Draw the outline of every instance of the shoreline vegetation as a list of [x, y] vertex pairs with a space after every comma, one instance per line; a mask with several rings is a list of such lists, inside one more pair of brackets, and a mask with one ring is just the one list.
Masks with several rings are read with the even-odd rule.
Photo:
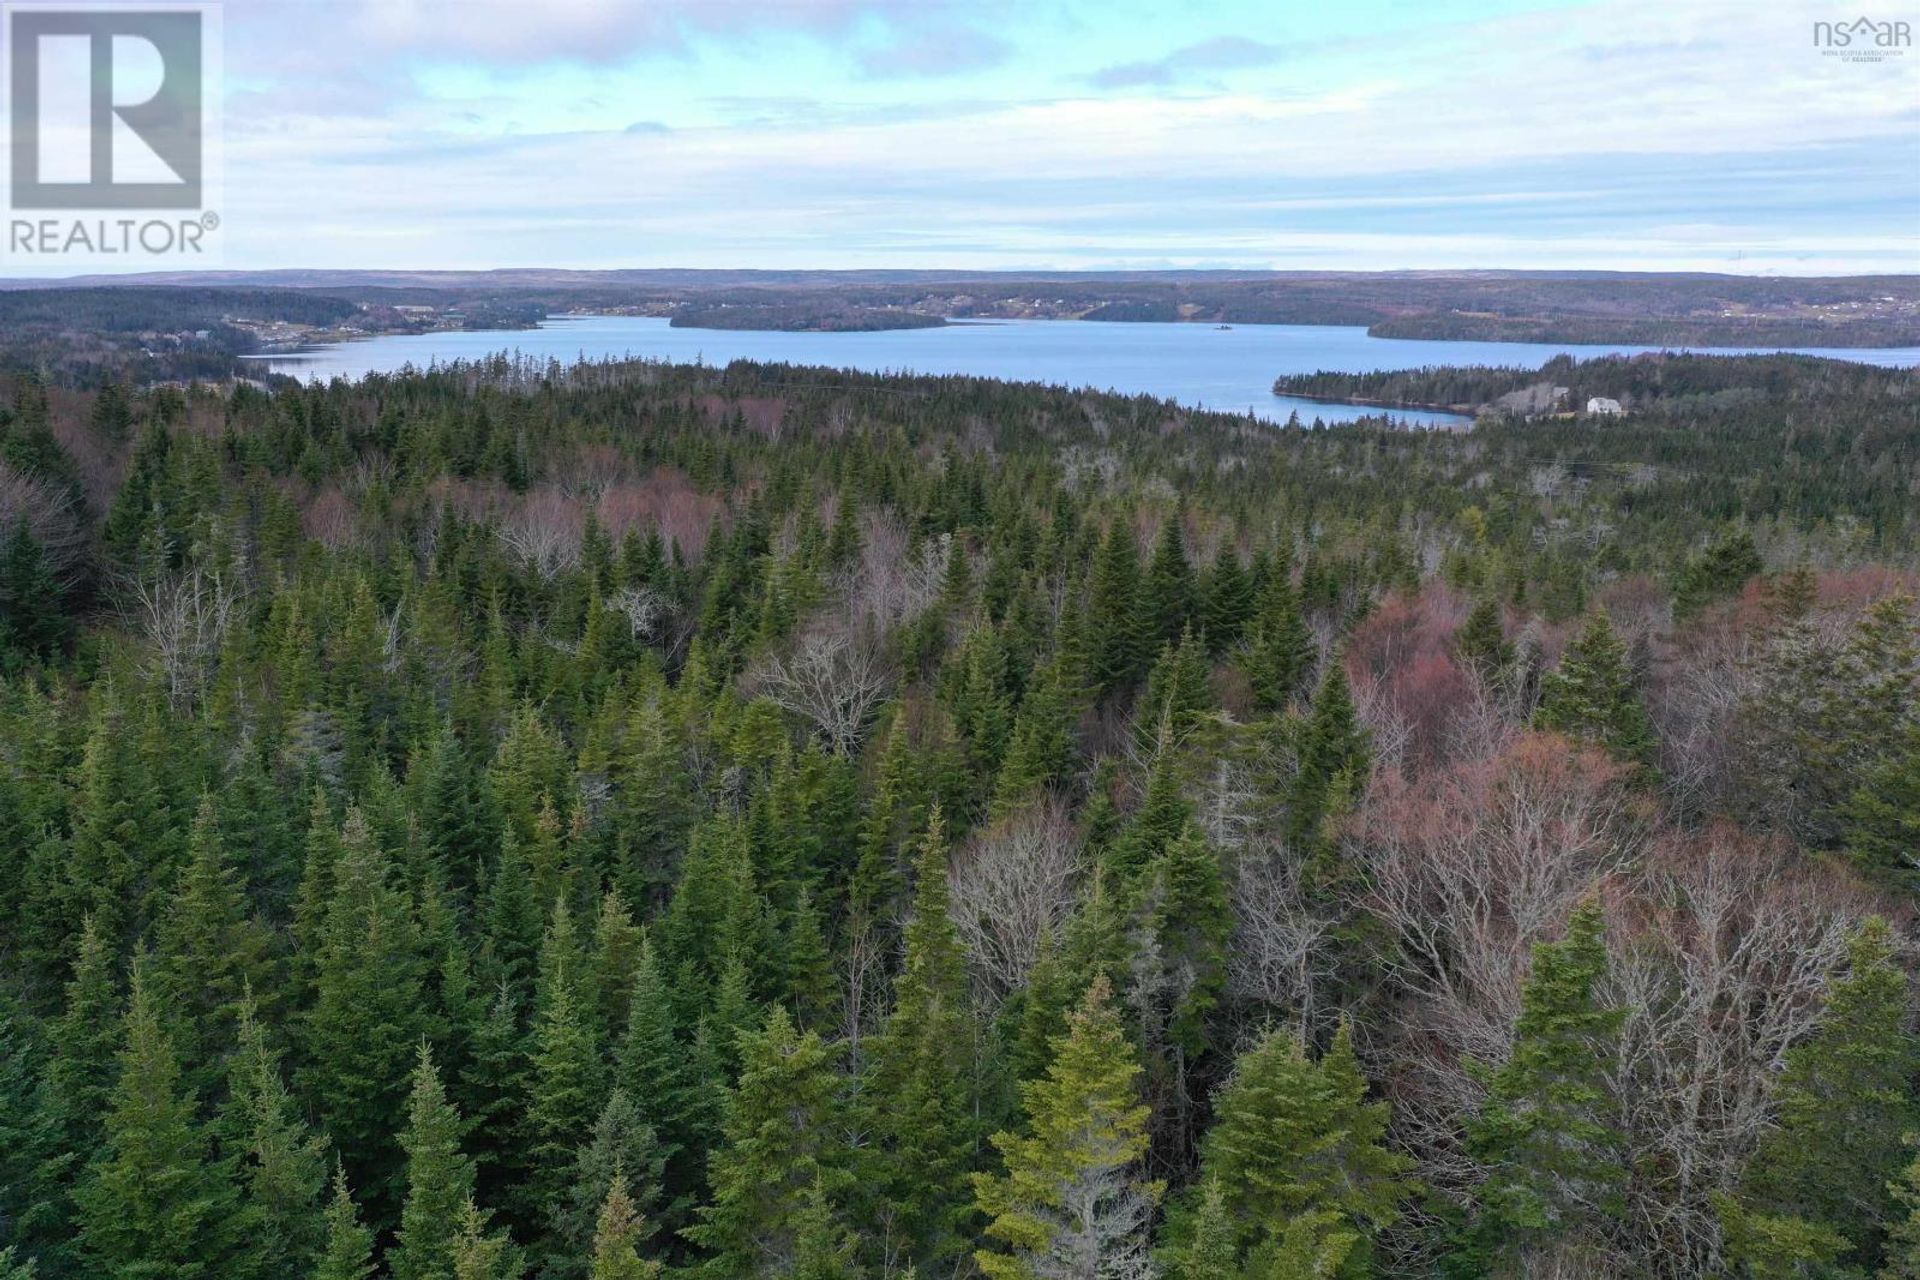
[[687, 307], [674, 311], [669, 320], [671, 327], [722, 330], [780, 332], [871, 332], [945, 327], [949, 322], [945, 317], [891, 308], [841, 308], [821, 309], [772, 305], [724, 305]]
[[1513, 366], [1437, 366], [1352, 373], [1327, 371], [1279, 376], [1272, 385], [1274, 395], [1324, 403], [1349, 403], [1381, 408], [1529, 418], [1574, 415], [1595, 399], [1614, 402], [1613, 413], [1641, 409], [1721, 411], [1752, 404], [1808, 397], [1810, 388], [1863, 385], [1857, 372], [1870, 367], [1843, 359], [1781, 353], [1735, 353], [1653, 352], [1634, 355], [1609, 355], [1580, 360], [1568, 355], [1556, 356], [1535, 369]]

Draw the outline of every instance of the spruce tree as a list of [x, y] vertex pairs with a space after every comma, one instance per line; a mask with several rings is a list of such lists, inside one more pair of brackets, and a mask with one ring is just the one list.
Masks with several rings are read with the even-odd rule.
[[795, 902], [780, 950], [786, 999], [800, 1025], [824, 1030], [836, 1016], [838, 1000], [838, 980], [822, 920], [810, 887], [803, 885]]
[[1138, 552], [1132, 529], [1123, 521], [1115, 521], [1109, 528], [1093, 566], [1088, 599], [1090, 652], [1089, 676], [1094, 687], [1104, 694], [1130, 684], [1139, 677], [1152, 651], [1154, 622], [1141, 609]]
[[373, 1273], [373, 1233], [361, 1223], [342, 1168], [336, 1164], [331, 1185], [332, 1190], [325, 1216], [326, 1234], [323, 1250], [311, 1274], [312, 1280], [369, 1280]]
[[643, 945], [630, 1003], [626, 1034], [617, 1053], [614, 1075], [616, 1086], [636, 1108], [640, 1122], [653, 1132], [664, 1167], [662, 1178], [666, 1199], [662, 1214], [670, 1224], [680, 1218], [702, 1185], [706, 1146], [702, 1083], [693, 1073], [688, 1044], [682, 1036], [651, 939]]
[[1488, 1076], [1488, 1096], [1467, 1127], [1468, 1153], [1486, 1174], [1478, 1192], [1472, 1246], [1484, 1266], [1503, 1275], [1537, 1252], [1567, 1256], [1595, 1244], [1616, 1210], [1624, 1172], [1620, 1162], [1622, 1138], [1614, 1123], [1607, 1077], [1622, 1013], [1601, 1003], [1598, 989], [1608, 966], [1599, 906], [1589, 903], [1574, 911], [1562, 941], [1536, 944], [1509, 1060]]
[[1290, 577], [1290, 567], [1277, 565], [1263, 589], [1242, 664], [1252, 688], [1257, 706], [1268, 711], [1284, 710], [1301, 689], [1317, 656], [1312, 637], [1303, 616], [1297, 591]]
[[471, 1159], [460, 1151], [464, 1125], [446, 1095], [429, 1049], [421, 1043], [412, 1075], [406, 1128], [399, 1141], [407, 1154], [406, 1194], [393, 1249], [388, 1260], [393, 1280], [453, 1280], [459, 1234], [472, 1194], [474, 1175]]
[[489, 1219], [469, 1194], [459, 1215], [457, 1232], [451, 1246], [451, 1280], [521, 1280], [525, 1273], [524, 1261], [506, 1234], [489, 1230]]
[[1696, 556], [1689, 557], [1675, 575], [1673, 587], [1675, 617], [1677, 621], [1691, 618], [1712, 601], [1737, 594], [1748, 580], [1763, 572], [1764, 565], [1751, 532], [1744, 528], [1731, 528]]
[[228, 1248], [232, 1193], [209, 1158], [207, 1136], [195, 1122], [195, 1099], [181, 1092], [179, 1064], [162, 1023], [158, 995], [142, 964], [134, 972], [117, 1080], [108, 1103], [100, 1150], [77, 1192], [81, 1249], [94, 1274], [112, 1280], [183, 1280], [222, 1275]]
[[1502, 606], [1496, 597], [1490, 594], [1478, 599], [1454, 639], [1455, 651], [1461, 660], [1483, 680], [1490, 683], [1513, 659], [1514, 647], [1505, 637]]
[[994, 817], [1005, 817], [1036, 796], [1043, 788], [1066, 779], [1075, 756], [1073, 695], [1069, 689], [1064, 659], [1058, 655], [1036, 672], [1017, 711], [1009, 745], [996, 778], [992, 806]]
[[1908, 724], [1881, 762], [1868, 773], [1844, 810], [1847, 849], [1858, 863], [1870, 871], [1907, 880], [1920, 870], [1920, 717]]
[[1111, 876], [1114, 889], [1130, 894], [1145, 873], [1185, 830], [1194, 812], [1183, 791], [1182, 756], [1163, 736], [1147, 777], [1144, 796], [1125, 833], [1106, 850], [1102, 863]]
[[972, 1055], [974, 1036], [963, 950], [950, 916], [946, 828], [936, 805], [917, 857], [913, 909], [905, 930], [906, 959], [894, 987], [894, 1006], [880, 1034], [867, 1040], [868, 1070], [862, 1096], [870, 1103], [866, 1123], [872, 1135], [870, 1170], [861, 1181], [872, 1197], [874, 1219], [887, 1252], [923, 1268], [936, 1268], [963, 1249], [972, 1208], [966, 1169], [974, 1147]]
[[0, 528], [0, 675], [24, 668], [33, 659], [52, 657], [67, 644], [73, 626], [64, 608], [65, 590], [23, 514], [10, 531]]
[[229, 1075], [228, 1096], [218, 1125], [238, 1152], [243, 1202], [239, 1218], [245, 1270], [262, 1278], [305, 1274], [320, 1253], [326, 1232], [321, 1203], [326, 1183], [325, 1143], [308, 1130], [281, 1076], [278, 1055], [271, 1049], [248, 993], [244, 993], [239, 1013], [238, 1050]]
[[217, 1065], [235, 1048], [241, 1009], [252, 991], [276, 992], [269, 964], [270, 940], [265, 929], [250, 917], [242, 887], [229, 861], [211, 797], [204, 795], [188, 836], [189, 860], [183, 880], [159, 928], [155, 978], [166, 1004], [173, 1035], [194, 1086], [202, 1092], [212, 1086]]
[[0, 1239], [48, 1261], [53, 1269], [65, 1260], [70, 1233], [61, 1182], [79, 1151], [65, 1145], [50, 1092], [41, 1077], [49, 1054], [40, 1028], [9, 992], [0, 986]]
[[1162, 523], [1142, 585], [1141, 599], [1148, 616], [1147, 641], [1150, 646], [1175, 643], [1191, 621], [1195, 606], [1195, 585], [1191, 566], [1187, 555], [1183, 528], [1184, 510], [1177, 507]]
[[580, 972], [581, 957], [574, 940], [570, 913], [563, 903], [557, 906], [542, 950], [540, 982], [536, 1002], [522, 1148], [531, 1168], [520, 1211], [528, 1223], [549, 1222], [560, 1212], [578, 1148], [586, 1142], [604, 1103], [606, 1084], [590, 1001], [591, 993]]
[[[1889, 1189], [1909, 1160], [1904, 1138], [1920, 1128], [1920, 1105], [1914, 1096], [1914, 1077], [1920, 1069], [1920, 1045], [1909, 1026], [1909, 981], [1895, 960], [1892, 933], [1885, 921], [1874, 917], [1864, 924], [1850, 945], [1847, 974], [1831, 986], [1817, 1030], [1789, 1052], [1774, 1097], [1779, 1119], [1747, 1166], [1737, 1197], [1726, 1206], [1733, 1235], [1751, 1234], [1755, 1218], [1803, 1225], [1838, 1247], [1840, 1256], [1828, 1260], [1869, 1267], [1877, 1262], [1896, 1211]], [[1770, 1250], [1750, 1242], [1744, 1260], [1757, 1268], [1768, 1264]]]
[[1022, 1084], [1020, 1091], [1027, 1125], [1022, 1132], [1000, 1132], [991, 1139], [1006, 1164], [1004, 1175], [977, 1173], [973, 1178], [979, 1211], [989, 1219], [984, 1234], [999, 1247], [977, 1250], [975, 1260], [990, 1280], [1034, 1280], [1053, 1275], [1098, 1276], [1131, 1274], [1145, 1268], [1146, 1229], [1165, 1187], [1144, 1177], [1142, 1162], [1148, 1148], [1148, 1109], [1140, 1100], [1138, 1078], [1142, 1072], [1113, 1005], [1110, 984], [1097, 978], [1068, 1022], [1068, 1032], [1053, 1042], [1053, 1058], [1043, 1078]]
[[1044, 1073], [1053, 1056], [1053, 1042], [1068, 1031], [1072, 1014], [1094, 982], [1104, 979], [1110, 991], [1123, 993], [1132, 979], [1136, 948], [1130, 933], [1130, 917], [1121, 895], [1109, 888], [1109, 876], [1096, 867], [1090, 891], [1057, 938], [1048, 939], [1030, 977], [1019, 1015], [1011, 1057], [1012, 1077], [1017, 1080], [1033, 1080]]
[[1182, 632], [1177, 643], [1164, 646], [1150, 673], [1135, 715], [1136, 740], [1142, 751], [1154, 751], [1163, 741], [1177, 745], [1187, 740], [1200, 721], [1217, 706], [1209, 685], [1209, 667], [1205, 647], [1190, 629]]
[[1225, 986], [1227, 949], [1232, 927], [1232, 912], [1225, 871], [1218, 854], [1198, 828], [1190, 821], [1150, 868], [1153, 935], [1162, 988], [1168, 1000], [1167, 1037], [1189, 1063], [1208, 1048], [1208, 1020]]
[[638, 1208], [626, 1189], [622, 1171], [616, 1171], [597, 1216], [587, 1275], [589, 1280], [657, 1280], [663, 1270], [660, 1262], [641, 1258], [638, 1251], [643, 1237], [644, 1223]]
[[1240, 1232], [1229, 1211], [1226, 1194], [1218, 1178], [1208, 1176], [1198, 1189], [1198, 1201], [1183, 1239], [1168, 1246], [1163, 1252], [1168, 1275], [1174, 1280], [1236, 1280], [1241, 1274]]
[[1543, 678], [1539, 704], [1534, 717], [1535, 726], [1594, 743], [1622, 761], [1652, 767], [1657, 747], [1653, 727], [1639, 695], [1625, 648], [1605, 611], [1596, 608], [1563, 656], [1559, 667]]
[[1206, 637], [1209, 647], [1217, 654], [1231, 649], [1239, 642], [1256, 609], [1255, 585], [1242, 565], [1230, 539], [1223, 539], [1218, 547], [1215, 559], [1200, 588], [1199, 628]]
[[828, 1049], [814, 1032], [798, 1033], [783, 1008], [774, 1006], [760, 1032], [743, 1033], [739, 1082], [728, 1096], [724, 1126], [725, 1142], [713, 1154], [710, 1172], [712, 1199], [699, 1209], [699, 1222], [681, 1233], [708, 1253], [699, 1273], [711, 1280], [767, 1280], [788, 1274], [795, 1263], [815, 1187], [836, 1200], [847, 1184], [847, 1173], [839, 1166], [833, 1127], [836, 1084]]
[[[1214, 1123], [1203, 1144], [1202, 1169], [1209, 1188], [1222, 1199], [1235, 1245], [1251, 1250], [1254, 1274], [1265, 1274], [1259, 1263], [1286, 1250], [1289, 1232], [1323, 1235], [1327, 1222], [1355, 1238], [1342, 1267], [1329, 1275], [1368, 1275], [1369, 1243], [1399, 1218], [1399, 1204], [1412, 1188], [1405, 1178], [1411, 1161], [1387, 1148], [1388, 1106], [1367, 1101], [1367, 1086], [1343, 1024], [1328, 1052], [1317, 1061], [1309, 1056], [1297, 1032], [1271, 1031], [1237, 1060], [1233, 1076], [1216, 1099]], [[1198, 1241], [1207, 1211], [1204, 1200], [1195, 1219], [1194, 1238]]]
[[[1890, 1222], [1880, 1280], [1920, 1280], [1920, 1153], [1904, 1166], [1898, 1177], [1889, 1184], [1888, 1190], [1900, 1212]], [[1909, 1137], [1908, 1146], [1913, 1148], [1914, 1140]]]
[[363, 813], [356, 808], [348, 814], [315, 979], [316, 998], [301, 1027], [306, 1064], [298, 1075], [302, 1089], [323, 1117], [376, 1221], [386, 1220], [400, 1199], [402, 1162], [394, 1141], [407, 1116], [409, 1068], [426, 1032], [423, 958], [413, 911]]
[[1296, 847], [1311, 848], [1317, 844], [1338, 797], [1351, 795], [1363, 779], [1368, 765], [1367, 735], [1359, 722], [1344, 664], [1337, 656], [1328, 663], [1297, 749], [1297, 770], [1288, 795], [1287, 834]]
[[104, 930], [89, 916], [82, 926], [72, 977], [65, 987], [61, 1013], [52, 1026], [52, 1058], [48, 1070], [49, 1103], [70, 1160], [93, 1148], [111, 1096], [124, 1014], [117, 985], [116, 956]]
[[[609, 1196], [617, 1192], [637, 1214], [651, 1214], [658, 1202], [664, 1162], [652, 1129], [641, 1119], [640, 1112], [624, 1091], [615, 1088], [594, 1126], [592, 1134], [576, 1153], [566, 1192], [551, 1221], [551, 1233], [540, 1272], [544, 1277], [577, 1277], [584, 1274], [593, 1251], [597, 1221]], [[651, 1234], [651, 1222], [645, 1224], [645, 1234]], [[634, 1239], [641, 1239], [639, 1226]]]

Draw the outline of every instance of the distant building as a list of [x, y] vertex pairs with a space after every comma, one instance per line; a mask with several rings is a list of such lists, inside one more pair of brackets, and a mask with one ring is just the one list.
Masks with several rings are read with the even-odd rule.
[[1604, 397], [1591, 397], [1586, 403], [1585, 412], [1590, 415], [1618, 415], [1624, 412], [1622, 406], [1618, 400]]

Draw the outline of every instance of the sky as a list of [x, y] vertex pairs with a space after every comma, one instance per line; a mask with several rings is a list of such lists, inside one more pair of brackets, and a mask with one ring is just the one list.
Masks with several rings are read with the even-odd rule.
[[[231, 268], [740, 267], [777, 268], [1148, 269], [1594, 268], [1813, 274], [1920, 271], [1920, 47], [1879, 63], [1844, 62], [1814, 48], [1813, 23], [1860, 15], [1822, 0], [1607, 0], [1276, 0], [1211, 3], [1043, 0], [225, 0], [222, 86], [224, 265]], [[1867, 16], [1920, 22], [1920, 0], [1863, 0]]]

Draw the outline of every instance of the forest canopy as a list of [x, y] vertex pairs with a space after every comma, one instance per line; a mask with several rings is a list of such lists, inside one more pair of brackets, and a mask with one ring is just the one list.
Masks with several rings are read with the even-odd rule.
[[1545, 378], [1629, 403], [1617, 418], [1487, 418], [1471, 433], [1291, 427], [1064, 388], [785, 367], [487, 362], [323, 386], [10, 382], [0, 414], [0, 1278], [419, 1280], [808, 1277], [1851, 1277], [1920, 1275], [1920, 1042], [1913, 1033], [1914, 875], [1920, 863], [1920, 406], [1911, 372], [1788, 358], [1677, 358], [1301, 380], [1297, 391], [1478, 400]]

